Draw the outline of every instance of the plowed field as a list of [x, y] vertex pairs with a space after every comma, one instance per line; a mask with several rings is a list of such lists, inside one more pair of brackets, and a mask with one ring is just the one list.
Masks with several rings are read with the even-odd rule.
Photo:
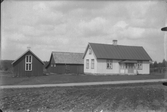
[[44, 88], [10, 89], [2, 89], [0, 90], [1, 94], [0, 101], [0, 108], [5, 111], [28, 112], [26, 111], [34, 112], [38, 111], [49, 112], [97, 112], [128, 111], [126, 112], [134, 111], [139, 112], [149, 110], [155, 111], [166, 112], [167, 104], [167, 86], [163, 86], [163, 85], [158, 83], [156, 84], [144, 84], [122, 85], [109, 85], [93, 86], [71, 87], [52, 87]]

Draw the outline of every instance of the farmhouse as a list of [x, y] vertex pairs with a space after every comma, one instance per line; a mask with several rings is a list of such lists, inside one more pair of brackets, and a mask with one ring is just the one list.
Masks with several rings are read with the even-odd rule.
[[38, 76], [43, 75], [43, 66], [44, 64], [29, 48], [26, 52], [13, 62], [12, 61], [14, 76], [18, 77], [27, 76]]
[[51, 73], [56, 73], [60, 74], [65, 73], [73, 73], [78, 74], [83, 73], [83, 67], [84, 69], [83, 65], [84, 67], [83, 62], [84, 64], [83, 59], [83, 53], [79, 53], [65, 52], [52, 52], [51, 55], [48, 65], [46, 67], [47, 71]]
[[113, 40], [113, 44], [108, 44], [90, 43], [88, 44], [83, 57], [84, 59], [84, 73], [87, 74], [122, 74], [122, 75], [126, 74], [130, 75], [139, 74], [149, 74], [150, 72], [150, 61], [152, 60], [143, 47], [139, 46], [129, 46], [117, 45], [117, 40]]

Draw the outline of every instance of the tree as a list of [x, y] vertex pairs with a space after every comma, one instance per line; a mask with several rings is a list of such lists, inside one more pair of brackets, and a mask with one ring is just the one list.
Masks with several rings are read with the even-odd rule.
[[157, 61], [156, 60], [154, 63], [154, 68], [159, 66], [158, 65]]
[[151, 63], [150, 66], [150, 68], [154, 68], [154, 63]]
[[167, 65], [167, 60], [166, 62], [164, 58], [162, 62], [162, 67], [166, 67]]

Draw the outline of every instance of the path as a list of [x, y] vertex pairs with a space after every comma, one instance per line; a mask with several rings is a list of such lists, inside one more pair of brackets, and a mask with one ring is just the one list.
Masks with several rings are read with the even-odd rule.
[[114, 81], [98, 82], [90, 82], [76, 83], [72, 83], [56, 84], [48, 84], [32, 85], [12, 85], [4, 86], [0, 86], [0, 89], [4, 89], [17, 88], [33, 88], [48, 87], [60, 87], [75, 86], [83, 86], [98, 85], [105, 85], [112, 84], [110, 85], [119, 84], [126, 84], [141, 83], [155, 83], [153, 82], [158, 83], [158, 82], [160, 83], [167, 82], [167, 79], [153, 79], [149, 80], [137, 80], [121, 81]]

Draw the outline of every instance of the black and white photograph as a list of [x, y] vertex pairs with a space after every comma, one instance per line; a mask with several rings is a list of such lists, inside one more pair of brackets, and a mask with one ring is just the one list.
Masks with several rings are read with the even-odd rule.
[[34, 0], [5, 0], [1, 2], [1, 27], [0, 50], [0, 112], [89, 112], [167, 112], [167, 0], [161, 0], [101, 0]]

